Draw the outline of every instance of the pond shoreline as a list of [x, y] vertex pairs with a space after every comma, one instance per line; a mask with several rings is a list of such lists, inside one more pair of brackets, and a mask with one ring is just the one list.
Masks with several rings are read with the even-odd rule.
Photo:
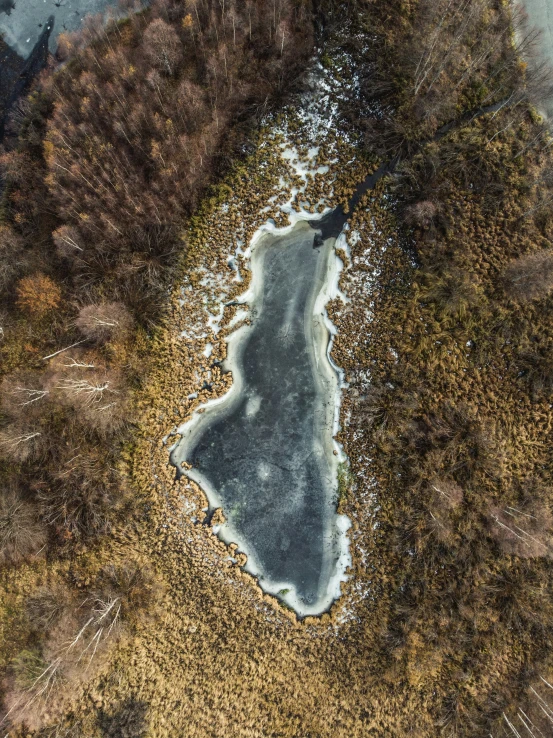
[[[292, 482], [271, 490], [263, 505], [280, 500], [273, 514], [286, 516], [281, 520], [258, 520], [251, 525], [264, 531], [262, 538], [271, 537], [268, 528], [279, 528], [272, 547], [265, 551], [262, 542], [250, 540], [232, 519], [232, 511], [225, 523], [215, 527], [219, 537], [228, 544], [236, 543], [247, 556], [246, 571], [257, 577], [263, 590], [280, 598], [301, 616], [321, 614], [340, 596], [340, 582], [345, 580], [351, 560], [346, 532], [351, 525], [347, 518], [336, 513], [336, 498], [338, 482], [338, 464], [345, 461], [341, 447], [332, 439], [338, 431], [340, 395], [343, 377], [330, 359], [333, 329], [324, 307], [336, 294], [341, 262], [336, 252], [334, 239], [326, 240], [320, 249], [313, 245], [316, 233], [304, 219], [292, 226], [280, 230], [267, 225], [260, 228], [252, 240], [250, 248], [252, 279], [249, 289], [234, 302], [249, 307], [248, 320], [260, 312], [264, 287], [263, 263], [266, 256], [289, 241], [303, 239], [301, 246], [307, 259], [317, 261], [315, 286], [311, 288], [305, 308], [305, 326], [311, 376], [317, 397], [315, 413], [314, 450], [321, 455], [315, 466], [320, 467], [322, 486], [320, 492], [305, 486], [303, 463], [308, 463], [310, 452], [299, 468], [294, 461], [303, 442], [309, 444], [309, 428], [299, 421], [303, 431], [284, 452], [265, 447], [262, 455], [268, 452], [270, 459], [276, 453], [275, 461], [259, 460], [273, 476], [282, 475], [273, 464], [283, 463], [297, 469]], [[227, 337], [228, 351], [222, 370], [232, 373], [233, 383], [225, 395], [200, 407], [189, 421], [178, 429], [181, 439], [173, 448], [172, 460], [188, 478], [199, 484], [209, 498], [211, 512], [220, 507], [227, 516], [233, 499], [220, 494], [215, 485], [197, 468], [190, 469], [188, 464], [202, 438], [219, 419], [234, 413], [251, 389], [245, 383], [244, 360], [247, 355], [247, 345], [255, 330], [253, 325], [245, 323]], [[302, 592], [301, 575], [306, 576], [301, 550], [307, 561], [320, 561], [320, 576], [318, 585], [313, 582], [313, 574], [308, 574], [311, 589]], [[281, 540], [295, 553], [280, 570], [276, 565]], [[250, 468], [246, 484], [248, 496], [258, 494], [254, 470]], [[293, 417], [298, 408], [287, 407], [286, 397], [276, 402], [275, 413], [289, 411]], [[251, 466], [256, 450], [254, 444], [242, 466]], [[297, 508], [291, 518], [283, 509], [286, 500]], [[261, 396], [246, 400], [258, 413]], [[294, 387], [293, 372], [283, 377], [285, 385], [290, 381]], [[227, 432], [241, 437], [236, 425]], [[295, 540], [289, 526], [297, 524]], [[310, 544], [308, 531], [314, 526], [314, 535]], [[288, 569], [290, 576], [274, 575]], [[242, 432], [249, 432], [247, 420]], [[260, 545], [263, 552], [260, 559], [257, 549]], [[302, 498], [306, 495], [311, 499], [309, 504]], [[320, 548], [322, 560], [314, 551]], [[227, 473], [231, 476], [232, 458]], [[276, 427], [279, 418], [271, 418]], [[292, 429], [287, 428], [283, 441]]]

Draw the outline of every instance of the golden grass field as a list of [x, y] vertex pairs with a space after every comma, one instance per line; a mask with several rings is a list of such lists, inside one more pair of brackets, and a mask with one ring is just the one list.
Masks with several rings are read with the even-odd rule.
[[[338, 438], [350, 462], [340, 475], [338, 511], [349, 516], [352, 568], [340, 598], [324, 616], [299, 619], [243, 572], [244, 555], [221, 541], [206, 522], [207, 501], [199, 488], [185, 479], [176, 483], [166, 439], [202, 402], [224, 394], [232, 378], [206, 366], [203, 349], [213, 343], [212, 360], [223, 358], [234, 307], [225, 309], [221, 333], [205, 335], [209, 317], [223, 294], [228, 302], [248, 285], [247, 261], [239, 256], [242, 283], [234, 282], [226, 260], [239, 241], [247, 245], [258, 227], [272, 217], [277, 225], [287, 225], [280, 208], [297, 185], [296, 207], [346, 204], [359, 181], [382, 161], [357, 133], [347, 140], [337, 131], [316, 134], [289, 108], [259, 131], [251, 152], [211, 192], [182, 231], [182, 249], [164, 321], [139, 349], [150, 361], [147, 381], [133, 396], [133, 433], [120, 458], [121, 472], [131, 492], [125, 515], [116, 520], [109, 535], [52, 563], [39, 558], [2, 573], [0, 604], [3, 667], [11, 665], [26, 646], [25, 601], [38, 587], [70, 584], [84, 599], [109, 567], [135, 567], [151, 574], [145, 610], [131, 610], [89, 662], [71, 658], [55, 686], [35, 700], [22, 683], [12, 693], [13, 714], [22, 718], [9, 736], [100, 736], [302, 738], [509, 736], [550, 734], [550, 686], [553, 682], [551, 533], [553, 496], [551, 477], [553, 298], [548, 292], [524, 301], [509, 292], [508, 271], [519, 258], [548, 247], [553, 227], [547, 192], [548, 148], [527, 146], [542, 128], [538, 115], [528, 106], [514, 119], [509, 108], [467, 122], [442, 139], [416, 148], [365, 197], [350, 220], [340, 286], [348, 301], [332, 301], [327, 310], [337, 330], [332, 357], [346, 374]], [[313, 145], [320, 146], [316, 163], [329, 166], [328, 172], [303, 182], [281, 155], [281, 148], [293, 145], [304, 160]], [[505, 530], [508, 520], [525, 527], [526, 542]], [[429, 217], [412, 216], [414, 206], [432, 201]], [[400, 38], [416, 3], [399, 3], [405, 11]], [[432, 124], [425, 118], [418, 129], [421, 141]], [[52, 652], [66, 647], [53, 639]], [[404, 107], [397, 115], [411, 121]], [[212, 390], [200, 390], [209, 378]]]

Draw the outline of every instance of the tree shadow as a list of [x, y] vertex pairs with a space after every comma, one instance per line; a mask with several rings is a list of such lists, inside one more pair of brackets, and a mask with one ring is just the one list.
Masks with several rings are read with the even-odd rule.
[[131, 697], [121, 703], [117, 709], [109, 713], [99, 709], [97, 716], [97, 724], [105, 738], [142, 738], [146, 733], [148, 726], [147, 716], [148, 704], [141, 700]]

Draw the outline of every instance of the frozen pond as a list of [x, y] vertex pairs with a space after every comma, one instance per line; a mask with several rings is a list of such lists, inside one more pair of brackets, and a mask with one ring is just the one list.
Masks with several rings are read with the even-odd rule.
[[297, 224], [287, 235], [265, 234], [255, 245], [252, 257], [252, 286], [246, 298], [250, 306], [251, 325], [240, 328], [230, 338], [226, 366], [233, 374], [233, 389], [220, 401], [208, 405], [205, 411], [179, 430], [183, 435], [172, 456], [174, 464], [185, 461], [194, 465], [186, 474], [200, 484], [207, 493], [212, 508], [222, 506], [227, 522], [219, 531], [224, 540], [236, 542], [248, 557], [247, 569], [258, 576], [263, 589], [280, 596], [301, 614], [323, 612], [339, 594], [339, 580], [348, 562], [347, 537], [348, 518], [336, 515], [338, 451], [332, 437], [340, 388], [338, 374], [329, 361], [328, 352], [330, 336], [325, 321], [325, 289], [336, 276], [335, 239], [328, 239], [315, 249], [315, 231], [305, 222]]
[[[528, 28], [538, 30], [540, 34], [537, 40], [535, 49], [537, 62], [545, 62], [553, 68], [553, 0], [522, 0], [522, 4], [528, 16]], [[553, 99], [550, 98], [543, 103], [544, 111], [550, 119], [553, 115]]]
[[85, 16], [106, 11], [108, 7], [117, 5], [113, 0], [0, 0], [0, 32], [4, 37], [5, 42], [15, 50], [20, 55], [25, 58], [31, 53], [50, 15], [54, 17], [54, 31], [50, 38], [50, 50], [55, 52], [57, 35], [65, 31], [74, 31], [80, 27]]

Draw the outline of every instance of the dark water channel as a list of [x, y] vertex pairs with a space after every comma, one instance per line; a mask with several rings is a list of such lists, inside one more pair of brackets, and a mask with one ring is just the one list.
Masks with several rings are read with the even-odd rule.
[[336, 501], [336, 464], [332, 436], [339, 377], [327, 359], [329, 336], [317, 298], [323, 288], [334, 256], [334, 239], [329, 239], [316, 249], [314, 229], [301, 222], [287, 236], [267, 235], [255, 246], [252, 262], [255, 295], [251, 302], [251, 326], [240, 329], [231, 341], [226, 368], [233, 371], [233, 389], [221, 404], [209, 406], [197, 422], [181, 429], [183, 437], [173, 454], [173, 462], [185, 460], [194, 466], [187, 474], [205, 488], [212, 506], [221, 506], [228, 521], [223, 530], [223, 538], [237, 542], [248, 557], [248, 569], [259, 576], [263, 588], [274, 593], [288, 589], [298, 611], [310, 611], [327, 606], [333, 598], [328, 591], [337, 572], [343, 538], [337, 528]]

